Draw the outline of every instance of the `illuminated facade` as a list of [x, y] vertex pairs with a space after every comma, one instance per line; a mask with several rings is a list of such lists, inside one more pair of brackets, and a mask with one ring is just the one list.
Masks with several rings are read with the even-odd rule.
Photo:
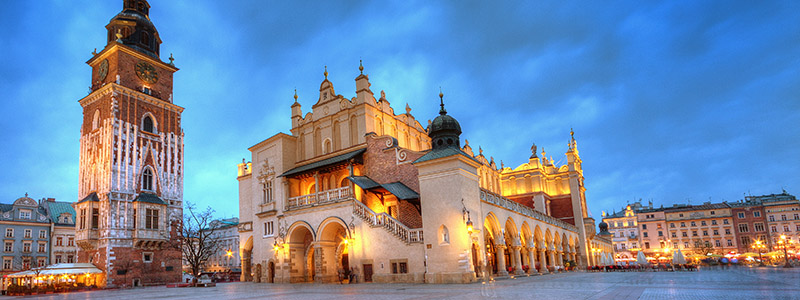
[[252, 162], [243, 161], [238, 167], [242, 279], [260, 282], [336, 282], [341, 273], [355, 272], [358, 281], [455, 283], [472, 282], [482, 275], [535, 274], [563, 268], [570, 261], [582, 265], [595, 264], [601, 252], [611, 252], [610, 240], [595, 236], [594, 222], [586, 211], [581, 163], [575, 140], [571, 140], [565, 166], [555, 166], [547, 158], [538, 159], [535, 148], [528, 162], [516, 168], [497, 168], [493, 158], [487, 159], [481, 151], [476, 155], [467, 142], [461, 147], [459, 122], [447, 114], [442, 102], [440, 114], [425, 128], [416, 120], [407, 105], [404, 113], [395, 114], [384, 92], [375, 100], [368, 77], [362, 73], [355, 78], [356, 96], [349, 99], [335, 93], [326, 71], [313, 110], [304, 115], [295, 95], [295, 103], [291, 105], [292, 135], [279, 133], [249, 148]]
[[[603, 221], [607, 223], [612, 240], [614, 252], [616, 257], [622, 260], [630, 260], [635, 258], [635, 254], [630, 251], [637, 251], [640, 246], [639, 239], [639, 229], [636, 212], [635, 208], [641, 209], [641, 204], [637, 202], [633, 204], [626, 206], [625, 210], [608, 214], [603, 213]], [[645, 230], [648, 227], [644, 226]]]
[[182, 219], [183, 169], [183, 131], [180, 124], [183, 108], [174, 104], [172, 97], [173, 73], [178, 70], [172, 62], [163, 62], [159, 57], [161, 40], [148, 15], [150, 6], [145, 0], [125, 0], [123, 10], [112, 19], [106, 27], [108, 34], [106, 47], [86, 62], [92, 69], [90, 94], [79, 101], [83, 111], [83, 121], [81, 125], [79, 177], [79, 200], [73, 204], [77, 213], [76, 240], [79, 249], [77, 262], [94, 264], [104, 272], [97, 280], [101, 286], [131, 286], [157, 284], [180, 281], [181, 257], [179, 249], [170, 243], [175, 223]]

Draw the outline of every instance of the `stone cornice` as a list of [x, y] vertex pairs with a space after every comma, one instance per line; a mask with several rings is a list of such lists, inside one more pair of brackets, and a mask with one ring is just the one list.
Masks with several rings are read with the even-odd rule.
[[101, 97], [113, 92], [114, 95], [121, 93], [131, 95], [150, 104], [161, 107], [165, 107], [174, 112], [183, 113], [184, 108], [160, 99], [121, 85], [120, 85], [111, 81], [78, 101], [83, 108], [97, 100]]
[[119, 43], [115, 42], [90, 59], [86, 63], [91, 66], [92, 66], [110, 55], [116, 51], [113, 50], [117, 49], [122, 52], [139, 59], [148, 61], [158, 65], [163, 68], [173, 72], [180, 70], [174, 66], [164, 62], [159, 59], [143, 54], [129, 47]]

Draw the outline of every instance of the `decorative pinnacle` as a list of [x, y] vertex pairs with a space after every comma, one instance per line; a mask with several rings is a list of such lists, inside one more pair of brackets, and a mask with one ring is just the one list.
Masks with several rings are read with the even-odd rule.
[[298, 95], [297, 96], [296, 87], [294, 90], [294, 97], [295, 103], [297, 103]]
[[441, 107], [440, 111], [440, 115], [445, 115], [447, 113], [444, 107], [443, 100], [443, 94], [440, 86], [440, 95], [439, 93], [440, 101], [440, 107]]
[[170, 55], [169, 59], [170, 63], [169, 64], [173, 66], [174, 66], [174, 60], [173, 53], [170, 53]]
[[328, 73], [327, 70], [327, 66], [323, 67], [325, 68], [324, 75], [325, 79], [327, 80]]
[[361, 75], [363, 75], [363, 71], [364, 69], [361, 58], [359, 61], [359, 68]]

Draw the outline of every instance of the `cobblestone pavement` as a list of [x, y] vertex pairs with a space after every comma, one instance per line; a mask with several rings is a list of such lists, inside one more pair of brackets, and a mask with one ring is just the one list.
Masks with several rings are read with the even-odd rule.
[[[723, 299], [727, 300], [742, 299], [800, 299], [800, 268], [791, 269], [773, 268], [749, 268], [743, 267], [724, 270], [712, 269], [702, 269], [698, 272], [638, 272], [616, 273], [590, 273], [580, 272], [499, 280], [492, 283], [480, 283], [457, 285], [406, 284], [363, 284], [345, 285], [323, 284], [292, 284], [224, 283], [212, 288], [176, 288], [154, 287], [119, 290], [109, 290], [40, 296], [36, 299], [241, 299], [261, 299], [268, 298], [291, 299], [476, 299], [488, 298], [509, 299], [598, 299]], [[33, 298], [38, 296], [27, 296], [15, 298]], [[9, 300], [16, 297], [2, 297]]]

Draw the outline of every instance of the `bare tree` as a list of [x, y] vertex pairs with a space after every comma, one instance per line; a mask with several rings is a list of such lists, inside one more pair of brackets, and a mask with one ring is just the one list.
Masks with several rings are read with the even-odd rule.
[[717, 252], [714, 246], [708, 241], [704, 241], [699, 239], [695, 239], [694, 244], [694, 249], [693, 249], [695, 254], [703, 255], [712, 254], [716, 254]]
[[177, 229], [178, 238], [183, 256], [183, 258], [190, 267], [193, 275], [197, 276], [206, 262], [222, 248], [222, 241], [216, 231], [221, 227], [222, 223], [214, 220], [213, 217], [214, 210], [209, 206], [204, 210], [198, 210], [194, 204], [187, 202], [184, 211], [184, 217], [182, 223], [178, 224]]

